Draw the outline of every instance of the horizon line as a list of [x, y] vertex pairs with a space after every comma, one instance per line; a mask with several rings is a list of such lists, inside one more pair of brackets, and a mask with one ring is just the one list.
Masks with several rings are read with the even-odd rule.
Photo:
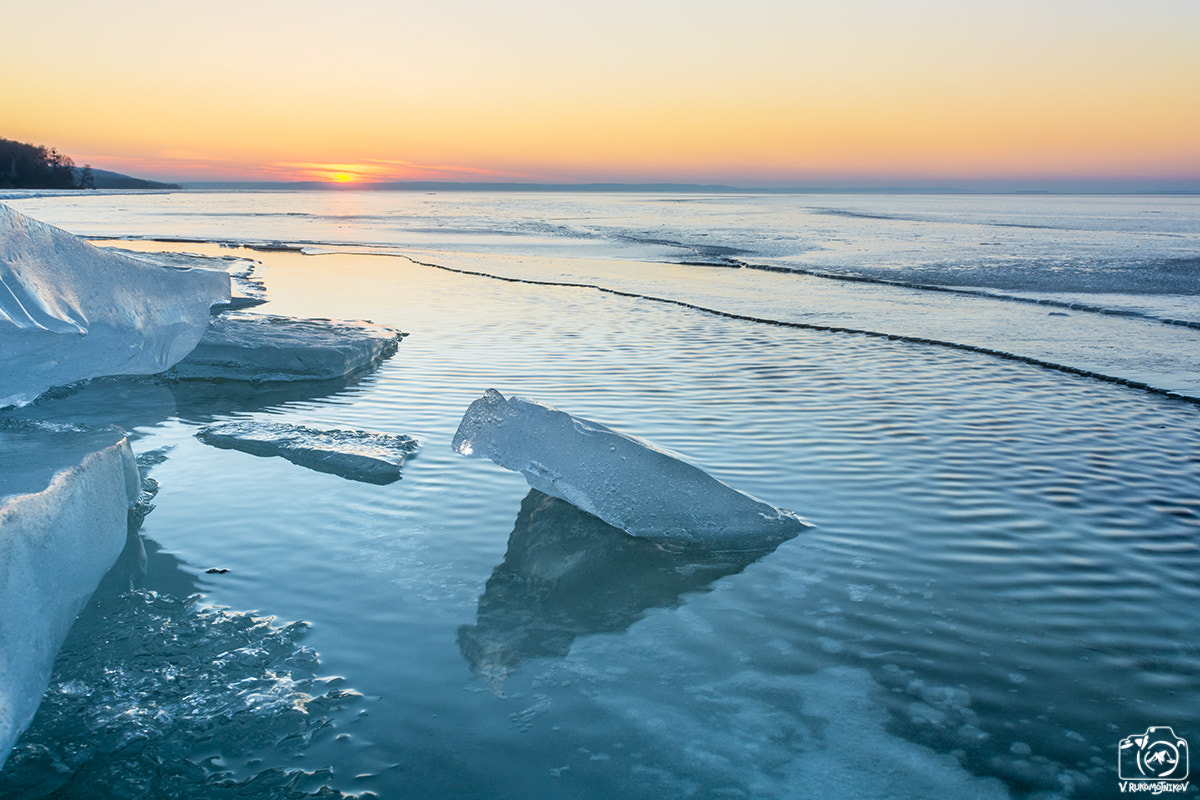
[[771, 186], [742, 186], [718, 183], [699, 183], [672, 181], [589, 181], [585, 182], [525, 181], [356, 181], [352, 182], [243, 180], [173, 181], [185, 190], [252, 190], [291, 189], [328, 191], [433, 190], [491, 191], [605, 191], [701, 193], [710, 192], [751, 194], [858, 193], [997, 194], [1145, 194], [1190, 195], [1200, 194], [1200, 178], [1169, 180], [1150, 178], [1084, 178], [996, 179], [966, 179], [962, 184], [892, 183], [843, 183], [836, 182]]

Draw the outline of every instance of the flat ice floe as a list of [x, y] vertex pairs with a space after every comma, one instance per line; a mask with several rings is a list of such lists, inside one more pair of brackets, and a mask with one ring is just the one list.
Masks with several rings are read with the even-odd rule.
[[211, 306], [230, 301], [230, 279], [227, 273], [198, 269], [176, 269], [146, 264], [92, 245], [64, 231], [26, 217], [0, 203], [0, 351], [3, 355], [3, 368], [0, 372], [0, 407], [27, 403], [51, 387], [104, 375], [153, 374], [169, 368], [192, 350], [209, 324]]
[[522, 473], [532, 488], [566, 501], [633, 536], [703, 543], [726, 547], [758, 546], [791, 538], [809, 525], [792, 512], [778, 509], [728, 486], [677, 455], [650, 443], [531, 400], [515, 397], [505, 399], [502, 394], [492, 388], [468, 407], [451, 446], [462, 455], [489, 458], [501, 466]]
[[140, 487], [137, 466], [124, 433], [117, 429], [85, 430], [59, 425], [0, 422], [0, 534], [0, 766], [38, 708], [60, 647], [76, 617], [125, 546], [128, 530], [128, 508], [137, 499]]
[[234, 421], [207, 426], [196, 434], [201, 441], [219, 448], [237, 450], [259, 456], [278, 456], [300, 466], [354, 480], [377, 484], [393, 483], [401, 478], [401, 469], [405, 459], [416, 451], [418, 442], [407, 436], [351, 430], [320, 430], [298, 425], [249, 421]]
[[216, 317], [192, 352], [167, 374], [171, 377], [185, 379], [246, 381], [255, 383], [334, 380], [371, 367], [394, 352], [405, 333], [369, 322], [298, 318], [229, 311]]

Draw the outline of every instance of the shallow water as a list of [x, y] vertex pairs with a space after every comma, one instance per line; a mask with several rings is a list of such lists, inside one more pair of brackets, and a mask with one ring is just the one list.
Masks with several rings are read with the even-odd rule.
[[[142, 384], [138, 403], [112, 401], [113, 386], [43, 404], [42, 412], [78, 416], [81, 404], [134, 430], [160, 488], [141, 532], [148, 543], [147, 573], [129, 590], [129, 567], [116, 570], [61, 657], [47, 703], [0, 773], [0, 795], [45, 796], [64, 783], [75, 796], [302, 796], [325, 788], [389, 797], [893, 797], [1114, 796], [1119, 739], [1158, 724], [1200, 742], [1200, 410], [1191, 402], [968, 350], [854, 333], [786, 327], [586, 288], [497, 281], [356, 250], [350, 253], [258, 252], [273, 312], [367, 319], [411, 332], [380, 370], [347, 385], [260, 396]], [[803, 515], [818, 526], [768, 553], [674, 554], [650, 550], [534, 494], [519, 475], [451, 452], [449, 441], [467, 404], [489, 387], [535, 398], [677, 450], [733, 486]], [[607, 239], [534, 237], [480, 254], [439, 247], [441, 265], [474, 271], [482, 262], [549, 280], [595, 275], [675, 298], [754, 303], [720, 282], [747, 272], [656, 263]], [[193, 434], [211, 420], [250, 418], [409, 435], [421, 442], [398, 483], [380, 487], [200, 443]], [[171, 218], [139, 197], [83, 233], [153, 236], [174, 219], [175, 234], [202, 238], [211, 217], [186, 208]], [[789, 312], [861, 317], [859, 287], [900, 308], [910, 288], [848, 283]], [[218, 238], [295, 240], [247, 209], [245, 196], [199, 197], [241, 214]], [[88, 200], [28, 201], [28, 210], [80, 215]], [[374, 241], [357, 228], [339, 242], [324, 234], [294, 238], [337, 245]], [[1181, 357], [1193, 358], [1197, 330], [1134, 320], [1192, 338]], [[183, 248], [213, 255], [231, 252], [212, 243]], [[929, 214], [929, 208], [895, 208], [892, 216]], [[410, 247], [418, 262], [432, 250], [426, 241]], [[559, 198], [559, 213], [591, 213]]]

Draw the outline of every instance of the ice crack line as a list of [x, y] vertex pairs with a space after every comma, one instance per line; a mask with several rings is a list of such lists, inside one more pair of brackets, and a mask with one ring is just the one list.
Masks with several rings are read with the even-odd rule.
[[721, 310], [678, 299], [643, 294], [590, 283], [542, 280], [507, 276], [422, 261], [406, 255], [394, 254], [417, 265], [449, 272], [520, 284], [567, 288], [589, 289], [617, 296], [673, 305], [729, 319], [803, 330], [856, 335], [889, 340], [944, 347], [975, 353], [1101, 381], [1147, 392], [1200, 406], [1200, 397], [1180, 393], [1138, 381], [982, 346], [930, 338], [838, 326], [770, 319]]
[[1156, 315], [1134, 310], [1110, 308], [1083, 303], [1045, 298], [1040, 299], [967, 288], [947, 286], [858, 275], [843, 274], [797, 267], [781, 267], [748, 263], [735, 259], [729, 259], [728, 266], [771, 272], [790, 273], [831, 280], [874, 284], [925, 291], [939, 292], [1050, 307], [1115, 316], [1132, 317], [1169, 325], [1200, 329], [1200, 322], [1187, 320], [1160, 317]]

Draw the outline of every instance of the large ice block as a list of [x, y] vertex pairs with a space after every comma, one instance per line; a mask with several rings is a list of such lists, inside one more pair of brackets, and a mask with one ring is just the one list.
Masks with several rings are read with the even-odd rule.
[[58, 651], [70, 627], [124, 547], [128, 531], [128, 508], [137, 498], [140, 487], [136, 463], [124, 434], [115, 428], [93, 431], [27, 423], [0, 422], [0, 675], [0, 766], [39, 706]]
[[517, 397], [505, 398], [492, 388], [468, 407], [451, 446], [462, 455], [488, 458], [502, 466], [522, 473], [532, 488], [566, 501], [633, 536], [709, 543], [720, 546], [757, 546], [790, 538], [809, 525], [795, 514], [774, 507], [730, 487], [677, 455], [650, 443], [531, 400]]
[[152, 374], [166, 370], [190, 352], [208, 327], [211, 306], [230, 301], [229, 274], [201, 269], [177, 269], [151, 265], [92, 245], [64, 231], [26, 217], [0, 203], [0, 407], [27, 403], [49, 388], [103, 375]]
[[228, 312], [217, 317], [194, 350], [168, 373], [172, 377], [186, 379], [243, 381], [257, 383], [336, 380], [374, 366], [394, 352], [405, 333], [369, 322], [298, 318], [240, 312]]

